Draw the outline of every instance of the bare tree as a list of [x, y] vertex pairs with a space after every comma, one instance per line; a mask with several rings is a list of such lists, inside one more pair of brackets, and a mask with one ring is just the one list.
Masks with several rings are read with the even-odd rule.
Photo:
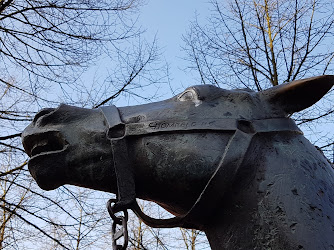
[[185, 246], [187, 250], [195, 250], [198, 245], [198, 237], [200, 236], [201, 232], [201, 231], [193, 229], [188, 230], [186, 229], [180, 228], [180, 229]]
[[[202, 25], [195, 19], [188, 33], [184, 38], [185, 44], [186, 58], [189, 62], [189, 69], [198, 72], [200, 81], [204, 84], [213, 84], [229, 88], [250, 88], [258, 91], [279, 84], [313, 76], [327, 74], [333, 74], [333, 61], [334, 53], [333, 44], [334, 20], [333, 5], [332, 1], [306, 0], [283, 1], [273, 0], [231, 0], [224, 3], [215, 0], [211, 1], [212, 13], [208, 20], [208, 24]], [[334, 107], [332, 101], [333, 91], [322, 100], [319, 105], [293, 116], [307, 133], [325, 152], [329, 152], [334, 139], [333, 132], [319, 126], [323, 124], [333, 123]]]
[[101, 249], [109, 247], [111, 241], [109, 224], [110, 220], [107, 216], [104, 203], [108, 195], [67, 187], [47, 193], [40, 190], [32, 180], [26, 165], [26, 158], [20, 142], [20, 132], [32, 119], [34, 115], [41, 107], [56, 106], [61, 102], [93, 108], [114, 101], [121, 96], [143, 98], [141, 91], [152, 84], [159, 85], [163, 80], [164, 75], [159, 73], [162, 65], [158, 60], [159, 52], [155, 41], [149, 43], [141, 38], [142, 31], [136, 27], [136, 13], [141, 3], [139, 0], [89, 1], [76, 1], [54, 0], [50, 1], [28, 0], [1, 0], [0, 5], [0, 157], [0, 249], [21, 249], [25, 247], [32, 247], [36, 249]]
[[[160, 249], [164, 250], [169, 249], [184, 249], [188, 250], [203, 249], [209, 249], [209, 244], [204, 233], [200, 231], [196, 230], [187, 229], [179, 228], [171, 228], [167, 229], [159, 228], [152, 228], [146, 225], [138, 218], [137, 219], [134, 215], [129, 222], [131, 226], [129, 239], [129, 249], [135, 250], [148, 249]], [[140, 201], [140, 206], [143, 211], [153, 217], [161, 219], [163, 218], [165, 219], [173, 216], [168, 212], [156, 204], [152, 202]]]

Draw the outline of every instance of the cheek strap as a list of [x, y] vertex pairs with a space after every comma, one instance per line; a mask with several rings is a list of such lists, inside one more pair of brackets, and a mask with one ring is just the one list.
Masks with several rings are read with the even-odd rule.
[[113, 167], [116, 175], [117, 185], [117, 200], [112, 209], [114, 213], [125, 210], [131, 207], [136, 201], [135, 185], [134, 176], [134, 169], [131, 162], [131, 158], [128, 153], [127, 137], [125, 134], [125, 125], [122, 121], [120, 117], [119, 111], [116, 106], [112, 105], [113, 106], [101, 107], [100, 109], [105, 118], [108, 128], [107, 133], [107, 137], [110, 141], [112, 149], [113, 157]]

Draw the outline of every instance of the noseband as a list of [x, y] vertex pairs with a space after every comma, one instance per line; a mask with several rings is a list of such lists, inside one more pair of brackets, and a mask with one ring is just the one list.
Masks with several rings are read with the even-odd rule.
[[[201, 223], [207, 221], [219, 200], [223, 199], [224, 191], [231, 186], [242, 163], [245, 155], [254, 136], [259, 133], [278, 132], [294, 132], [302, 135], [302, 133], [293, 120], [288, 118], [278, 118], [255, 120], [233, 119], [225, 118], [174, 120], [147, 121], [143, 122], [126, 124], [122, 121], [117, 106], [113, 106], [101, 107], [100, 110], [104, 116], [108, 127], [107, 136], [111, 143], [118, 190], [117, 199], [108, 201], [108, 210], [115, 222], [118, 218], [113, 216], [116, 212], [123, 211], [130, 209], [146, 224], [151, 227], [160, 228], [182, 227], [187, 228], [199, 228]], [[227, 145], [219, 164], [199, 196], [193, 205], [184, 215], [178, 216], [168, 219], [157, 219], [149, 217], [142, 212], [136, 200], [134, 174], [134, 170], [129, 157], [128, 152], [127, 138], [133, 136], [169, 133], [192, 132], [234, 132]], [[113, 206], [110, 205], [115, 202]]]

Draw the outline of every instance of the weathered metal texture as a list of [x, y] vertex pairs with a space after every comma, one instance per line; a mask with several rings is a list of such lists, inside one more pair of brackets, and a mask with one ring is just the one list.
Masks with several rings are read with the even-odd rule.
[[[191, 208], [219, 165], [229, 141], [235, 131], [217, 129], [217, 125], [240, 120], [253, 121], [286, 117], [290, 114], [307, 108], [319, 100], [333, 86], [334, 78], [330, 76], [322, 76], [278, 86], [261, 92], [253, 92], [242, 90], [227, 90], [205, 85], [189, 88], [176, 97], [160, 102], [143, 105], [119, 108], [121, 118], [124, 124], [129, 124], [130, 133], [142, 130], [150, 132], [130, 136], [127, 140], [129, 156], [134, 168], [134, 178], [137, 197], [157, 202], [177, 216], [184, 214]], [[194, 225], [206, 232], [212, 249], [334, 249], [334, 171], [322, 154], [300, 134], [293, 131], [268, 131], [254, 136], [235, 177], [230, 186], [221, 189], [222, 195], [212, 193], [209, 205], [211, 218], [204, 221], [194, 219]], [[71, 184], [116, 193], [117, 189], [115, 172], [113, 168], [114, 161], [109, 140], [106, 135], [107, 122], [100, 111], [62, 105], [56, 109], [47, 109], [41, 111], [23, 133], [23, 144], [30, 158], [29, 170], [40, 186], [45, 189], [53, 189], [65, 184]], [[208, 129], [188, 130], [192, 127], [205, 127]]]

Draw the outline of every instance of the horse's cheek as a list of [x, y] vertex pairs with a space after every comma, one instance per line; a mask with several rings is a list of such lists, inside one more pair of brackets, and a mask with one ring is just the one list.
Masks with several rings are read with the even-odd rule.
[[[198, 196], [208, 180], [219, 164], [230, 135], [231, 134], [209, 133], [187, 133], [161, 134], [158, 136], [148, 136], [129, 141], [129, 144], [133, 146], [129, 153], [133, 158], [137, 179], [140, 183], [136, 186], [140, 187], [145, 195], [151, 194], [150, 200], [157, 196], [162, 197], [161, 193], [164, 193], [165, 198], [170, 196], [174, 199], [182, 199], [185, 204], [188, 200], [192, 204], [194, 199]], [[187, 201], [183, 200], [187, 197]], [[155, 190], [158, 190], [156, 195]]]

